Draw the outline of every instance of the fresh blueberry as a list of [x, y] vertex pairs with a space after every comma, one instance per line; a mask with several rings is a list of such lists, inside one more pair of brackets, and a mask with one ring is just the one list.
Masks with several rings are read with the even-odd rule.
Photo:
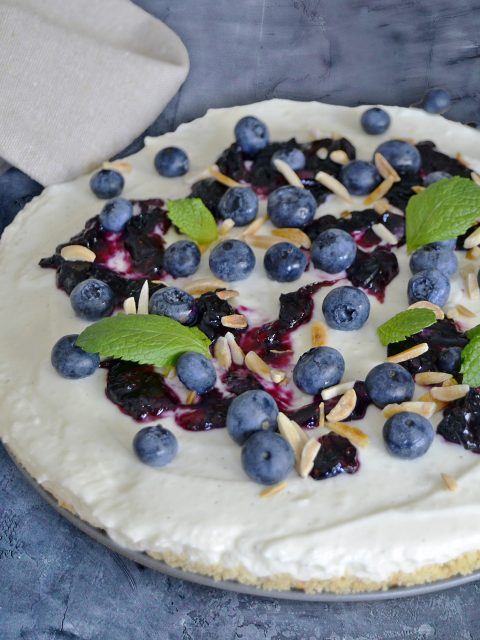
[[459, 347], [449, 347], [442, 350], [439, 355], [437, 361], [437, 368], [441, 371], [447, 373], [456, 374], [460, 371], [461, 361], [461, 357], [462, 349]]
[[122, 231], [127, 223], [131, 218], [133, 214], [133, 206], [131, 202], [124, 198], [116, 198], [105, 204], [99, 216], [100, 223], [105, 230], [118, 233]]
[[423, 99], [422, 106], [424, 110], [430, 113], [439, 114], [445, 113], [451, 106], [451, 96], [445, 89], [439, 88], [433, 88], [426, 93]]
[[256, 218], [258, 211], [258, 197], [252, 189], [244, 187], [232, 187], [227, 190], [220, 200], [218, 207], [219, 214], [224, 219], [232, 219], [236, 226], [243, 226], [248, 224]]
[[351, 266], [356, 256], [357, 248], [353, 239], [347, 232], [340, 229], [327, 229], [319, 234], [313, 243], [311, 249], [311, 257], [315, 267], [332, 274], [341, 272]]
[[434, 248], [447, 250], [455, 250], [457, 241], [455, 237], [452, 239], [434, 242], [429, 244], [428, 246], [434, 247]]
[[232, 439], [239, 444], [243, 444], [254, 432], [268, 430], [275, 431], [277, 427], [277, 417], [279, 412], [275, 400], [266, 392], [262, 390], [249, 390], [236, 397], [231, 403], [228, 409], [226, 420], [226, 424], [227, 430]]
[[97, 197], [103, 199], [110, 199], [119, 196], [123, 189], [124, 185], [124, 177], [118, 172], [111, 169], [103, 169], [93, 174], [90, 180], [90, 188]]
[[322, 304], [322, 309], [327, 325], [332, 328], [343, 331], [347, 331], [358, 330], [364, 325], [368, 318], [370, 313], [370, 304], [367, 295], [360, 289], [349, 286], [341, 286], [331, 290], [325, 297]]
[[232, 239], [224, 241], [215, 246], [210, 255], [209, 264], [211, 270], [215, 276], [227, 282], [246, 279], [254, 269], [256, 261], [255, 256], [251, 248], [245, 243], [239, 240]]
[[101, 280], [91, 278], [83, 281], [75, 286], [70, 295], [70, 301], [73, 309], [77, 316], [85, 320], [94, 321], [110, 315], [113, 311], [114, 307], [114, 294], [110, 286]]
[[166, 271], [175, 278], [189, 276], [196, 272], [199, 266], [201, 259], [201, 254], [199, 248], [194, 242], [187, 240], [180, 240], [172, 244], [165, 250], [163, 266]]
[[414, 393], [415, 385], [412, 376], [405, 368], [398, 364], [390, 363], [383, 363], [374, 367], [368, 374], [365, 381], [366, 390], [370, 398], [375, 405], [380, 408], [384, 408], [387, 404], [396, 403], [400, 403], [411, 400]]
[[302, 355], [295, 366], [293, 372], [293, 380], [297, 387], [302, 391], [308, 394], [314, 395], [324, 389], [339, 383], [344, 374], [345, 368], [345, 362], [340, 352], [333, 348], [329, 347], [317, 347], [311, 349]]
[[136, 435], [133, 441], [133, 449], [140, 460], [147, 465], [155, 467], [163, 467], [170, 463], [176, 455], [178, 450], [178, 443], [174, 434], [170, 431], [160, 425], [156, 425], [142, 428]]
[[260, 484], [269, 485], [273, 485], [282, 481], [293, 468], [295, 461], [295, 455], [292, 447], [285, 439], [278, 434], [270, 431], [259, 431], [250, 436], [243, 446], [241, 454], [241, 461], [243, 469], [250, 479]]
[[423, 179], [423, 186], [427, 187], [439, 181], [444, 179], [448, 179], [453, 178], [451, 174], [445, 171], [435, 171], [426, 175]]
[[399, 140], [391, 140], [381, 144], [374, 153], [379, 153], [384, 156], [387, 161], [401, 174], [410, 174], [417, 173], [420, 169], [422, 160], [418, 149], [412, 144]]
[[267, 206], [267, 210], [273, 224], [277, 227], [303, 227], [309, 223], [314, 217], [317, 205], [314, 197], [308, 190], [293, 186], [283, 186], [273, 191], [268, 198]]
[[51, 353], [51, 364], [62, 377], [69, 379], [80, 379], [89, 376], [99, 367], [100, 361], [99, 353], [91, 353], [87, 352], [75, 345], [78, 334], [71, 335], [67, 335], [58, 340], [54, 346]]
[[208, 358], [201, 354], [196, 352], [186, 352], [179, 357], [176, 363], [176, 372], [179, 379], [187, 388], [200, 394], [206, 393], [214, 387], [217, 378], [215, 369], [212, 363]]
[[196, 301], [189, 293], [175, 287], [165, 287], [154, 292], [150, 298], [149, 307], [149, 313], [168, 317], [177, 321], [182, 324], [189, 326], [196, 322], [198, 313]]
[[441, 307], [445, 305], [448, 299], [450, 292], [450, 284], [447, 276], [435, 269], [419, 271], [411, 277], [408, 283], [408, 296], [409, 304], [419, 301], [425, 300], [433, 303]]
[[434, 431], [430, 422], [424, 417], [416, 413], [405, 411], [396, 414], [388, 419], [385, 423], [383, 429], [383, 437], [386, 448], [393, 456], [405, 459], [414, 459], [423, 456], [432, 444], [434, 437]]
[[374, 190], [377, 185], [381, 182], [381, 178], [374, 164], [363, 160], [354, 160], [343, 166], [340, 172], [340, 180], [347, 189], [351, 195], [359, 196], [368, 194]]
[[378, 135], [384, 133], [390, 125], [390, 117], [388, 113], [379, 107], [374, 107], [366, 110], [361, 117], [361, 126], [366, 133], [372, 135]]
[[266, 147], [269, 142], [269, 134], [267, 126], [260, 120], [253, 116], [247, 116], [240, 119], [235, 126], [234, 132], [237, 143], [242, 151], [249, 155], [254, 155]]
[[281, 149], [275, 152], [272, 156], [272, 163], [274, 167], [274, 160], [282, 160], [287, 164], [295, 171], [300, 171], [305, 168], [306, 160], [304, 153], [298, 148], [293, 148], [287, 149]]
[[424, 270], [433, 269], [437, 269], [447, 276], [451, 276], [457, 271], [458, 265], [458, 260], [454, 252], [444, 247], [433, 244], [428, 244], [415, 251], [411, 256], [409, 265], [411, 270], [414, 274]]
[[280, 282], [292, 282], [298, 279], [304, 273], [307, 263], [307, 258], [301, 249], [290, 243], [286, 242], [281, 242], [270, 247], [266, 252], [264, 258], [264, 267], [269, 277], [273, 280]]
[[178, 177], [187, 173], [189, 169], [189, 160], [187, 154], [181, 149], [177, 147], [166, 147], [157, 153], [154, 159], [154, 166], [159, 174], [165, 177]]

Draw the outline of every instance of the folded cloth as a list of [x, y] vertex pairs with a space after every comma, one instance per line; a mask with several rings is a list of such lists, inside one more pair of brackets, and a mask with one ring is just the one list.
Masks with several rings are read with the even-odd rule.
[[91, 169], [123, 148], [144, 130], [152, 122], [178, 90], [188, 72], [189, 64], [187, 51], [178, 37], [164, 24], [127, 0], [0, 0], [0, 57], [2, 70], [0, 84], [0, 157], [45, 185], [68, 180]]

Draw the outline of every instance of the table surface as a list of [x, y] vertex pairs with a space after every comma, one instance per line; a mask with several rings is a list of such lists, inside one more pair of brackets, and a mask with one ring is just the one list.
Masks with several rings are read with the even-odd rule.
[[[55, 513], [26, 483], [0, 446], [0, 640], [48, 640], [52, 639], [91, 640], [210, 640], [214, 638], [252, 640], [405, 640], [414, 639], [477, 640], [480, 636], [480, 582], [428, 596], [370, 604], [333, 604], [290, 602], [244, 596], [174, 580], [126, 560], [90, 540]], [[480, 1], [467, 0], [250, 0], [136, 0], [139, 4], [166, 22], [183, 38], [191, 56], [191, 72], [184, 86], [148, 131], [156, 135], [204, 113], [208, 107], [227, 106], [276, 97], [320, 100], [336, 104], [383, 103], [407, 106], [417, 101], [429, 86], [447, 86], [455, 101], [449, 117], [465, 122], [480, 119], [480, 88], [478, 70], [480, 55]], [[13, 168], [0, 177], [0, 230], [41, 187]]]

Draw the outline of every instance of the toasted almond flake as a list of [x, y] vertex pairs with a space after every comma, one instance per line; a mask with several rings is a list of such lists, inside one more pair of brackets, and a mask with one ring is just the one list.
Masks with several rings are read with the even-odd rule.
[[311, 324], [311, 337], [312, 347], [318, 347], [327, 345], [328, 341], [328, 331], [327, 327], [322, 321], [314, 320]]
[[437, 305], [428, 301], [419, 301], [410, 305], [407, 309], [422, 308], [429, 309], [433, 311], [437, 320], [444, 319], [445, 315], [442, 309]]
[[465, 159], [461, 153], [459, 151], [455, 156], [456, 159], [459, 163], [468, 168], [468, 165]]
[[438, 412], [443, 410], [448, 404], [449, 403], [445, 402], [435, 399], [431, 396], [430, 392], [426, 392], [425, 394], [421, 395], [418, 399], [419, 402], [432, 403], [435, 405], [435, 413], [439, 413]]
[[467, 250], [466, 254], [466, 258], [470, 260], [475, 260], [479, 258], [480, 256], [480, 246], [476, 246], [471, 249]]
[[279, 159], [274, 159], [273, 163], [276, 169], [284, 178], [290, 185], [300, 188], [305, 188], [300, 178], [290, 166], [288, 163], [283, 160]]
[[149, 283], [147, 279], [142, 286], [139, 297], [137, 307], [137, 315], [148, 315], [149, 305]]
[[168, 368], [168, 369], [165, 376], [167, 380], [171, 380], [175, 378], [176, 376], [176, 367], [174, 366], [172, 366]]
[[373, 203], [373, 207], [377, 214], [382, 215], [388, 211], [389, 211], [389, 205], [388, 201], [384, 198], [383, 198]]
[[467, 307], [462, 304], [458, 304], [457, 306], [456, 304], [456, 309], [459, 313], [459, 314], [464, 316], [467, 317], [472, 318], [476, 317], [476, 313], [471, 310]]
[[284, 241], [282, 238], [271, 235], [248, 235], [243, 239], [250, 245], [259, 248], [267, 249], [271, 247]]
[[355, 381], [347, 381], [322, 390], [321, 396], [324, 401], [327, 401], [337, 396], [342, 395], [348, 390], [353, 388], [355, 384]]
[[133, 168], [131, 164], [127, 162], [123, 161], [116, 161], [112, 162], [108, 161], [102, 162], [102, 169], [112, 169], [121, 173], [126, 174], [130, 173]]
[[393, 177], [389, 176], [382, 181], [365, 199], [364, 202], [366, 205], [373, 204], [377, 200], [384, 197], [390, 190], [394, 183]]
[[447, 309], [446, 310], [445, 314], [448, 319], [454, 320], [454, 321], [459, 319], [460, 315], [457, 308], [455, 307], [451, 307]]
[[459, 384], [450, 386], [446, 387], [433, 387], [430, 391], [432, 398], [445, 402], [449, 402], [465, 397], [469, 391], [469, 386], [465, 384]]
[[392, 363], [399, 363], [404, 362], [417, 357], [427, 352], [429, 348], [428, 343], [420, 343], [397, 354], [387, 357], [385, 361]]
[[471, 271], [465, 274], [465, 282], [468, 296], [471, 300], [475, 300], [479, 299], [480, 295], [480, 291], [478, 283], [477, 276], [474, 272]]
[[393, 167], [383, 155], [378, 152], [374, 154], [374, 162], [377, 169], [381, 177], [385, 179], [391, 177], [394, 182], [399, 182], [401, 179], [399, 175]]
[[222, 280], [214, 278], [201, 278], [193, 281], [188, 284], [184, 286], [184, 290], [192, 295], [201, 295], [205, 293], [219, 289], [225, 288], [225, 284]]
[[434, 371], [426, 371], [415, 374], [415, 383], [422, 385], [431, 385], [444, 383], [446, 381], [451, 379], [453, 376], [449, 373]]
[[375, 223], [377, 224], [373, 224], [371, 228], [377, 236], [385, 242], [390, 245], [398, 245], [398, 239], [384, 224], [380, 223]]
[[69, 245], [62, 248], [60, 252], [62, 258], [67, 261], [78, 261], [89, 262], [93, 263], [96, 259], [96, 255], [93, 251], [86, 247], [82, 245]]
[[340, 211], [339, 217], [343, 219], [349, 219], [352, 217], [352, 213], [350, 211], [346, 210], [345, 210], [341, 212]]
[[223, 369], [227, 370], [231, 367], [232, 363], [232, 358], [230, 349], [227, 341], [225, 337], [220, 336], [215, 343], [214, 348], [214, 355], [218, 363]]
[[344, 150], [338, 149], [339, 150], [335, 150], [330, 153], [330, 159], [334, 162], [341, 165], [345, 165], [349, 163], [350, 161], [349, 157], [348, 156]]
[[201, 255], [203, 255], [211, 248], [213, 243], [207, 243], [205, 244], [200, 244], [198, 245]]
[[225, 335], [228, 345], [230, 349], [233, 363], [240, 366], [244, 364], [245, 356], [243, 351], [236, 341], [234, 336], [231, 332], [227, 332]]
[[315, 176], [315, 180], [331, 191], [333, 193], [351, 205], [353, 202], [352, 198], [350, 195], [344, 185], [335, 178], [329, 174], [320, 170]]
[[286, 489], [288, 485], [286, 481], [264, 488], [259, 495], [262, 497], [271, 497], [281, 492], [285, 489]]
[[480, 175], [475, 172], [472, 171], [470, 175], [471, 179], [478, 185], [480, 185]]
[[226, 315], [221, 318], [221, 323], [224, 327], [238, 329], [243, 329], [248, 326], [248, 322], [245, 316], [238, 314], [232, 314], [230, 315]]
[[242, 234], [243, 239], [247, 236], [253, 235], [267, 222], [268, 218], [268, 214], [265, 214], [259, 217], [258, 217], [248, 225]]
[[287, 440], [294, 450], [297, 468], [299, 467], [303, 448], [308, 440], [308, 437], [298, 424], [291, 420], [283, 413], [279, 412], [277, 419], [279, 433]]
[[442, 387], [446, 387], [458, 385], [459, 384], [457, 380], [452, 376], [452, 377], [446, 380], [442, 383]]
[[244, 361], [247, 368], [254, 373], [261, 376], [267, 380], [271, 380], [270, 373], [271, 369], [269, 365], [253, 351], [249, 351], [245, 356]]
[[219, 182], [224, 185], [228, 187], [239, 187], [246, 186], [227, 176], [220, 172], [216, 165], [211, 165], [208, 169], [209, 174]]
[[126, 315], [134, 315], [137, 313], [136, 304], [134, 297], [133, 296], [124, 300], [123, 305], [123, 309]]
[[467, 236], [465, 240], [463, 245], [465, 249], [471, 249], [476, 246], [480, 245], [480, 226]]
[[388, 404], [383, 409], [383, 415], [385, 418], [389, 418], [401, 412], [412, 412], [421, 415], [427, 419], [432, 417], [437, 410], [436, 403], [432, 401], [409, 401], [398, 404]]
[[307, 234], [301, 230], [297, 228], [279, 228], [272, 230], [272, 235], [280, 237], [288, 240], [294, 244], [307, 249], [311, 248], [311, 241]]
[[218, 231], [220, 236], [225, 236], [234, 228], [235, 224], [234, 220], [230, 218], [226, 218], [221, 224]]
[[415, 185], [411, 187], [412, 191], [416, 194], [417, 194], [425, 190], [425, 187], [420, 185]]
[[188, 392], [185, 403], [187, 405], [191, 405], [195, 404], [196, 400], [197, 400], [197, 396], [196, 392], [191, 390], [191, 391]]
[[313, 468], [315, 459], [321, 447], [320, 442], [317, 440], [312, 438], [307, 441], [303, 447], [299, 464], [299, 474], [302, 478], [306, 478], [309, 475]]
[[456, 479], [450, 475], [449, 474], [441, 473], [441, 477], [448, 491], [455, 492], [458, 488], [458, 483]]
[[361, 447], [364, 447], [368, 445], [369, 439], [368, 435], [364, 433], [361, 429], [352, 426], [341, 422], [334, 422], [332, 423], [328, 423], [327, 426], [330, 430], [350, 440], [352, 443]]
[[216, 294], [219, 299], [224, 300], [229, 300], [240, 295], [238, 291], [234, 290], [226, 289], [225, 290], [217, 291]]
[[349, 417], [355, 408], [357, 401], [357, 394], [353, 388], [346, 391], [340, 398], [338, 402], [332, 410], [327, 414], [326, 418], [328, 422], [341, 422]]
[[328, 149], [325, 147], [321, 147], [317, 150], [316, 154], [319, 159], [323, 160], [327, 159], [328, 155]]
[[325, 405], [323, 401], [319, 403], [319, 428], [323, 428], [325, 425]]
[[279, 384], [283, 382], [286, 378], [286, 373], [283, 371], [275, 369], [271, 369], [270, 374], [271, 381], [275, 383], [275, 384]]

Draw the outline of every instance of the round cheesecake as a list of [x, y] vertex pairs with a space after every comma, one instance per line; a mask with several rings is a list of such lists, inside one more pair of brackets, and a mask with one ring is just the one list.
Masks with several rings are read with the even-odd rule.
[[[341, 473], [318, 481], [291, 471], [281, 492], [267, 494], [243, 472], [239, 447], [224, 428], [190, 430], [171, 410], [150, 421], [172, 430], [178, 441], [178, 454], [168, 466], [157, 470], [142, 463], [135, 455], [131, 442], [142, 425], [105, 397], [106, 369], [77, 382], [58, 376], [50, 361], [51, 348], [61, 336], [81, 333], [88, 324], [76, 316], [64, 291], [57, 287], [53, 269], [41, 269], [38, 262], [83, 229], [88, 219], [98, 215], [103, 205], [89, 188], [90, 175], [44, 189], [5, 231], [0, 247], [0, 365], [1, 439], [25, 469], [60, 502], [126, 548], [140, 550], [183, 569], [269, 588], [348, 592], [417, 584], [480, 568], [480, 460], [477, 454], [437, 434], [426, 454], [412, 461], [390, 455], [381, 433], [386, 419], [381, 410], [370, 403], [363, 418], [347, 422], [364, 436], [356, 445], [356, 473]], [[357, 159], [371, 160], [378, 145], [391, 138], [433, 142], [438, 151], [461, 163], [466, 172], [480, 170], [479, 133], [470, 128], [412, 108], [382, 107], [391, 116], [391, 125], [383, 135], [366, 135], [359, 122], [366, 107], [351, 108], [273, 99], [253, 105], [216, 110], [159, 138], [146, 138], [144, 150], [128, 158], [123, 196], [134, 201], [186, 198], [215, 162], [226, 176], [230, 165], [224, 152], [234, 141], [234, 127], [240, 118], [252, 114], [268, 124], [271, 142], [347, 139], [355, 149]], [[262, 265], [266, 249], [253, 242], [256, 266], [249, 278], [224, 285], [239, 292], [231, 303], [235, 313], [244, 315], [251, 329], [277, 320], [280, 296], [309, 286], [312, 314], [289, 333], [289, 356], [277, 368], [285, 371], [286, 379], [267, 386], [277, 400], [294, 412], [313, 401], [292, 382], [293, 365], [312, 347], [312, 322], [323, 322], [322, 301], [334, 287], [353, 284], [346, 273], [332, 277], [310, 265], [299, 279], [289, 283], [272, 281]], [[388, 349], [378, 340], [377, 327], [408, 306], [409, 257], [403, 242], [391, 247], [387, 233], [364, 252], [384, 248], [396, 257], [399, 273], [374, 292], [367, 290], [371, 315], [362, 328], [354, 331], [327, 330], [326, 344], [340, 351], [345, 361], [344, 382], [363, 381], [374, 366], [385, 361]], [[450, 277], [451, 291], [444, 309], [454, 319], [459, 333], [477, 325], [480, 302], [466, 286], [463, 271], [479, 265], [457, 250], [459, 270]], [[183, 148], [190, 159], [190, 170], [182, 177], [164, 178], [155, 171], [154, 158], [160, 149], [171, 146]], [[316, 210], [315, 221], [327, 215], [348, 220], [350, 213], [373, 209], [364, 197], [353, 196], [351, 204], [328, 190]], [[163, 275], [152, 280], [183, 288], [212, 275], [208, 263], [211, 246], [203, 253], [199, 270], [187, 279]], [[187, 406], [187, 391], [174, 376], [168, 383], [179, 405]], [[310, 422], [304, 433], [317, 439], [330, 430]], [[121, 274], [122, 257], [114, 254], [103, 263]], [[182, 237], [172, 226], [162, 236], [167, 246]], [[268, 220], [256, 234], [269, 237], [274, 227]], [[266, 212], [266, 198], [259, 187], [259, 217]], [[244, 226], [228, 230], [228, 238], [241, 238]], [[416, 385], [414, 400], [428, 392], [428, 387]], [[469, 307], [472, 318], [456, 312], [458, 304]], [[441, 410], [430, 419], [435, 428], [442, 419]], [[395, 216], [403, 216], [402, 207], [391, 205]]]

